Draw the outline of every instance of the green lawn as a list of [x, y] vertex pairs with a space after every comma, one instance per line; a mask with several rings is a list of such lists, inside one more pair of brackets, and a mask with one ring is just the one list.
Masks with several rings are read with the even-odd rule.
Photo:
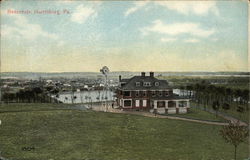
[[10, 103], [8, 104], [4, 104], [0, 105], [0, 112], [11, 111], [31, 111], [48, 110], [53, 110], [60, 109], [58, 110], [69, 108], [70, 106], [77, 105], [75, 104], [60, 104], [44, 103], [18, 103], [20, 104], [14, 103]]
[[[227, 110], [223, 110], [220, 106], [219, 112], [226, 113], [226, 114], [234, 117], [238, 119], [248, 123], [249, 125], [249, 112], [250, 111], [246, 110], [242, 113], [237, 112], [237, 108], [236, 106], [238, 105], [234, 104], [230, 107], [230, 109], [226, 111]], [[199, 104], [192, 102], [191, 105], [197, 106], [201, 106], [201, 107], [205, 105]], [[208, 108], [212, 110], [212, 106], [205, 106]], [[244, 105], [243, 108], [246, 108]]]
[[219, 117], [214, 114], [208, 112], [200, 109], [194, 108], [192, 108], [192, 105], [188, 113], [186, 114], [176, 114], [172, 115], [175, 116], [187, 118], [195, 119], [204, 120], [213, 121], [228, 122], [223, 118]]
[[[223, 160], [229, 160], [233, 158], [233, 147], [225, 142], [219, 135], [220, 126], [209, 125], [175, 120], [152, 118], [134, 115], [119, 114], [89, 111], [66, 110], [42, 111], [36, 111], [30, 112], [4, 113], [0, 113], [0, 117], [2, 124], [0, 127], [0, 155], [9, 159], [22, 160], [81, 160], [85, 159], [102, 160]], [[241, 160], [248, 157], [248, 144], [245, 142], [238, 147], [238, 160]], [[46, 104], [32, 104], [27, 107], [41, 108], [46, 107]], [[22, 147], [34, 147], [34, 150], [28, 151], [23, 151]], [[50, 107], [59, 107], [59, 105], [50, 105]], [[14, 108], [18, 108], [18, 105], [12, 104]], [[7, 106], [1, 106], [0, 109], [4, 108]], [[21, 109], [25, 109], [25, 104]]]

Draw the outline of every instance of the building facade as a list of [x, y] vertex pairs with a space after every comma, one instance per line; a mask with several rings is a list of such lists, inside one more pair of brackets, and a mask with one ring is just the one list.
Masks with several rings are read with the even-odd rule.
[[149, 76], [146, 76], [146, 72], [142, 72], [140, 76], [135, 76], [129, 79], [123, 79], [119, 75], [119, 86], [116, 93], [118, 107], [124, 110], [133, 110], [138, 111], [142, 110], [147, 111], [163, 114], [165, 113], [170, 114], [186, 113], [190, 109], [189, 99], [179, 96], [173, 93], [173, 89], [169, 86], [167, 80], [160, 80], [154, 77], [154, 72], [150, 72]]

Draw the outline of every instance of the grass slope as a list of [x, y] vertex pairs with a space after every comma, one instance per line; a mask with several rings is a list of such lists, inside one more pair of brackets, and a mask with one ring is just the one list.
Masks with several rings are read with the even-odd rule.
[[173, 114], [173, 116], [176, 116], [181, 117], [195, 119], [204, 120], [213, 121], [226, 122], [228, 121], [223, 118], [218, 116], [216, 116], [216, 115], [200, 109], [196, 108], [192, 108], [192, 105], [188, 113], [184, 114]]
[[[0, 129], [0, 146], [1, 156], [12, 159], [19, 160], [39, 160], [43, 159], [64, 160], [81, 160], [86, 159], [109, 160], [184, 160], [220, 160], [225, 159], [229, 160], [233, 158], [233, 147], [226, 143], [219, 135], [220, 126], [208, 125], [175, 120], [151, 118], [133, 115], [106, 113], [100, 112], [69, 110], [53, 110], [55, 111], [32, 112], [0, 113], [1, 124]], [[239, 146], [238, 151], [238, 156], [239, 160], [248, 157], [248, 146], [246, 142]], [[36, 149], [29, 151], [23, 151], [22, 147], [33, 147]], [[32, 106], [38, 108], [44, 105], [37, 105]]]

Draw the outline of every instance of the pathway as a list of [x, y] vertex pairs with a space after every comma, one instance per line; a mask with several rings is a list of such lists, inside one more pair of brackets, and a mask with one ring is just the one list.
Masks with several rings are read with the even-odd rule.
[[[246, 126], [250, 125], [242, 121], [231, 116], [224, 113], [218, 111], [217, 114], [219, 116], [227, 120], [233, 122], [231, 123], [235, 123], [239, 121], [240, 123], [240, 125]], [[205, 108], [207, 109], [205, 110], [205, 109], [204, 107], [193, 106], [194, 108], [201, 109], [211, 113], [215, 114], [217, 113], [213, 110], [208, 108]]]

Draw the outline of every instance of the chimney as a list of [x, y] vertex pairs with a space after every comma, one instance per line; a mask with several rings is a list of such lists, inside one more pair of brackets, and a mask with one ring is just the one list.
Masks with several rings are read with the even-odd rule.
[[150, 72], [150, 77], [154, 77], [154, 72]]
[[119, 82], [121, 82], [121, 75], [119, 75]]
[[141, 77], [145, 77], [145, 72], [141, 72]]

